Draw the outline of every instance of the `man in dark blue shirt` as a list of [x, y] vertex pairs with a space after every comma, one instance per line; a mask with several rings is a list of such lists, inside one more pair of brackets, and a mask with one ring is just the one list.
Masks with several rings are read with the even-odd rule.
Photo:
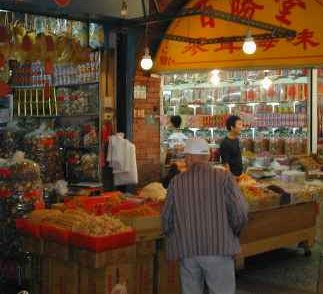
[[227, 138], [226, 136], [221, 143], [220, 150], [221, 159], [223, 164], [230, 170], [232, 174], [236, 176], [240, 176], [243, 170], [242, 159], [240, 144], [239, 140], [239, 136], [243, 127], [243, 124], [241, 118], [237, 116], [230, 116], [227, 120], [226, 125], [228, 132]]

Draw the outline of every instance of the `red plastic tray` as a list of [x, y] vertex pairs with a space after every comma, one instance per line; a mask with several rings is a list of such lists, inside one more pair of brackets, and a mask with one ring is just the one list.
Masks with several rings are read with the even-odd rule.
[[72, 232], [71, 234], [70, 243], [75, 246], [81, 248], [87, 249], [91, 251], [98, 252], [120, 248], [130, 246], [135, 244], [136, 240], [136, 234], [134, 230], [114, 235], [101, 237], [96, 237], [85, 235], [80, 233]]
[[16, 229], [24, 233], [32, 236], [36, 238], [40, 238], [41, 236], [40, 225], [37, 225], [32, 223], [26, 219], [17, 219], [16, 222]]
[[58, 243], [63, 244], [65, 245], [69, 243], [70, 237], [71, 232], [67, 230], [53, 226], [54, 225], [42, 224], [40, 227], [40, 232], [42, 237], [47, 240], [54, 241]]
[[137, 202], [130, 200], [126, 200], [121, 204], [115, 207], [109, 211], [112, 214], [118, 214], [120, 211], [125, 210], [131, 210], [136, 208], [141, 205]]

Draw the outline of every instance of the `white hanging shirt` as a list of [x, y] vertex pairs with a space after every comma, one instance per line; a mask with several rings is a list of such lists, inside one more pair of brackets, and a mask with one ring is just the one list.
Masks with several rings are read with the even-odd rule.
[[109, 140], [109, 145], [107, 159], [109, 163], [110, 167], [112, 167], [114, 176], [114, 184], [117, 186], [133, 184], [138, 184], [138, 175], [136, 159], [136, 152], [135, 145], [129, 141], [125, 139], [121, 138], [117, 136], [111, 136]]

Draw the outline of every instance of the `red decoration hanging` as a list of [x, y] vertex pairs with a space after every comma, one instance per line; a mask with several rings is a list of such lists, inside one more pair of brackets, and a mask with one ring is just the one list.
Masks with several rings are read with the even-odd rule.
[[47, 101], [50, 97], [50, 87], [48, 83], [45, 83], [44, 90], [44, 97]]
[[46, 75], [50, 75], [54, 73], [53, 72], [54, 68], [53, 63], [50, 59], [46, 59], [45, 61], [44, 68], [45, 66], [45, 71]]
[[0, 81], [0, 97], [3, 97], [11, 93], [12, 90], [10, 86], [6, 83], [2, 81]]
[[4, 55], [1, 53], [0, 54], [0, 68], [4, 67], [5, 65], [6, 60]]
[[9, 41], [9, 33], [7, 27], [3, 26], [0, 26], [0, 43], [4, 43], [8, 41]]
[[33, 44], [33, 43], [29, 35], [28, 34], [24, 36], [22, 42], [22, 47], [23, 51], [28, 52], [32, 50]]
[[54, 0], [54, 2], [55, 2], [57, 6], [61, 7], [65, 7], [69, 5], [71, 1], [72, 0]]
[[46, 42], [47, 52], [51, 52], [55, 50], [55, 43], [53, 37], [49, 35], [48, 34], [45, 38]]

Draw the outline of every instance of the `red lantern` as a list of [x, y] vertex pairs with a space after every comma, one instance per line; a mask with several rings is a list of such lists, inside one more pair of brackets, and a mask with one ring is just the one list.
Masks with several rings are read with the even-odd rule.
[[57, 6], [61, 7], [65, 7], [69, 5], [71, 1], [72, 0], [54, 0], [54, 2], [55, 2]]
[[45, 62], [44, 66], [45, 68], [45, 72], [48, 76], [49, 75], [53, 74], [53, 63], [50, 59], [46, 59]]

